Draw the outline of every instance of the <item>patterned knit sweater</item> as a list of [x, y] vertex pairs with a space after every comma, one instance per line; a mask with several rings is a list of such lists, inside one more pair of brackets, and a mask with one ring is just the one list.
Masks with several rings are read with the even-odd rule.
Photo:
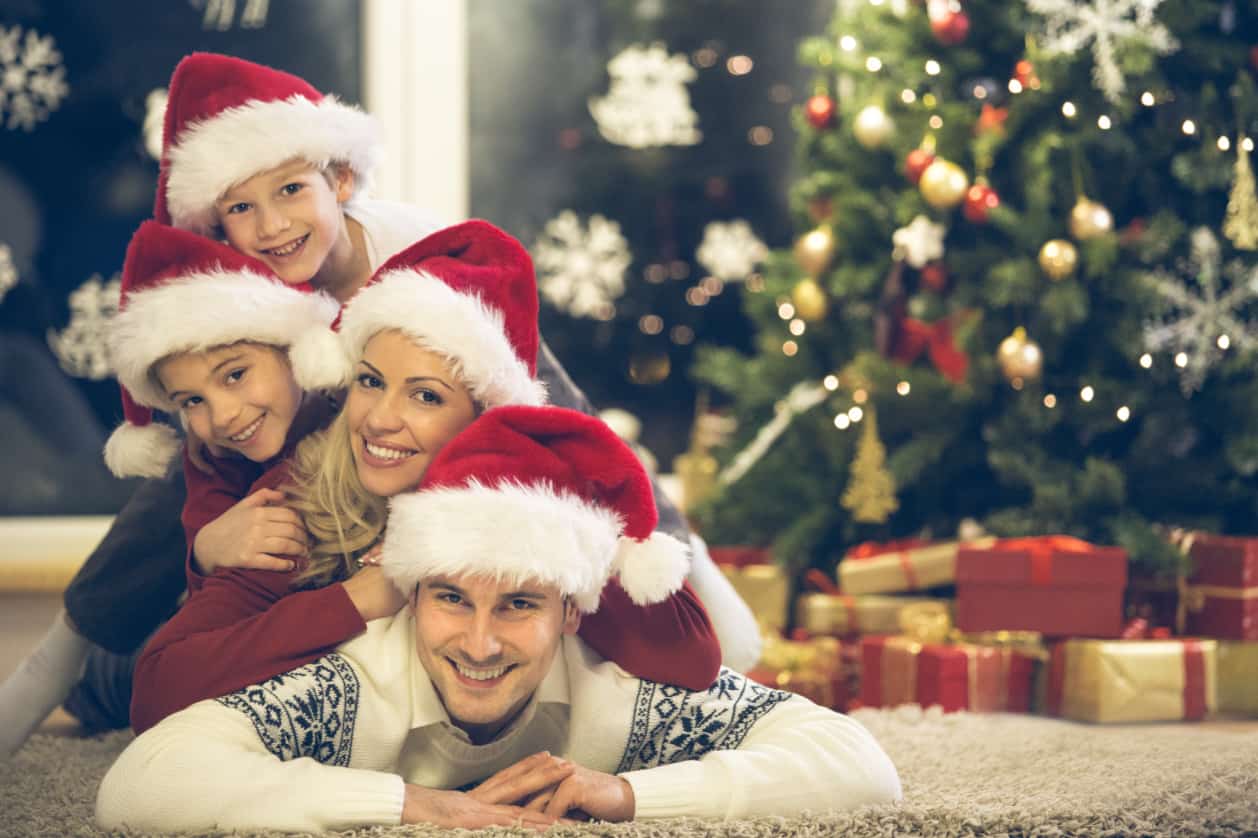
[[899, 799], [899, 777], [885, 753], [860, 723], [794, 695], [763, 687], [726, 668], [710, 689], [696, 692], [638, 679], [593, 654], [577, 637], [565, 636], [551, 669], [520, 716], [492, 742], [478, 746], [452, 724], [415, 651], [413, 618], [408, 608], [395, 617], [369, 623], [367, 632], [313, 663], [219, 699], [198, 702], [143, 733], [124, 752], [102, 781], [97, 800], [97, 821], [103, 828], [169, 831], [265, 828], [312, 832], [401, 822], [405, 782], [441, 789], [467, 788], [536, 751], [546, 750], [590, 768], [623, 776], [633, 787], [638, 819], [687, 815], [724, 818], [845, 808]]

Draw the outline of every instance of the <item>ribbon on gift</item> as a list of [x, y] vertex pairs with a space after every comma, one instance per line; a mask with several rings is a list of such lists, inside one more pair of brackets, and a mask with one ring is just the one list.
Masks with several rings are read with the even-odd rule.
[[900, 610], [899, 620], [902, 633], [907, 636], [924, 644], [941, 644], [947, 641], [952, 630], [951, 617], [946, 605], [936, 602], [917, 602], [905, 606]]
[[1071, 536], [1054, 535], [1033, 537], [1002, 539], [997, 541], [991, 549], [1006, 551], [1024, 551], [1029, 555], [1031, 562], [1031, 584], [1040, 586], [1049, 585], [1052, 581], [1052, 564], [1054, 553], [1086, 553], [1094, 550], [1094, 546], [1083, 540]]

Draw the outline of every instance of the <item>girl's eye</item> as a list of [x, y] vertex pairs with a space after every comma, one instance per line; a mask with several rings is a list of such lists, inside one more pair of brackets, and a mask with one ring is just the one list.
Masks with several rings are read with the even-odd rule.
[[226, 381], [229, 383], [235, 383], [240, 381], [245, 375], [247, 368], [238, 368], [229, 372], [226, 376]]
[[360, 373], [356, 379], [356, 383], [361, 387], [370, 389], [382, 387], [382, 383], [380, 379], [368, 373]]
[[415, 392], [413, 397], [425, 404], [430, 405], [440, 405], [444, 403], [440, 395], [434, 391], [427, 389], [420, 389]]
[[179, 405], [180, 409], [186, 410], [196, 406], [202, 403], [202, 398], [195, 396], [184, 399]]
[[237, 214], [245, 212], [249, 209], [249, 204], [242, 202], [231, 204], [226, 210], [227, 214]]

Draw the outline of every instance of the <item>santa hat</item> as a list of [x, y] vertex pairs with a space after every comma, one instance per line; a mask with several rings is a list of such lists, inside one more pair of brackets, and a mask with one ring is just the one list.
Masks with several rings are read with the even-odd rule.
[[408, 593], [423, 579], [439, 575], [477, 575], [511, 583], [531, 582], [554, 585], [586, 614], [597, 610], [603, 588], [614, 573], [633, 602], [644, 605], [662, 601], [682, 586], [689, 567], [689, 547], [671, 536], [655, 530], [657, 515], [650, 481], [638, 458], [600, 419], [559, 407], [508, 406], [487, 411], [445, 446], [431, 462], [416, 492], [393, 496], [381, 556], [382, 568], [399, 589]]
[[151, 408], [171, 410], [172, 406], [150, 374], [155, 363], [175, 353], [202, 351], [244, 340], [288, 348], [296, 380], [305, 390], [335, 385], [345, 362], [340, 344], [330, 327], [338, 312], [336, 300], [305, 285], [286, 286], [265, 264], [204, 237], [150, 221], [141, 225], [130, 242], [124, 263], [119, 310], [109, 326], [108, 347], [116, 376], [121, 386], [125, 423], [114, 431], [105, 447], [106, 464], [117, 476], [162, 476], [180, 445], [173, 428], [153, 421]]
[[214, 203], [225, 191], [257, 174], [299, 157], [319, 166], [340, 160], [354, 171], [356, 191], [366, 190], [380, 151], [376, 120], [360, 109], [323, 94], [297, 76], [237, 58], [213, 53], [192, 53], [178, 64], [171, 79], [163, 128], [163, 149], [154, 216], [158, 221], [204, 234], [215, 227]]
[[[541, 405], [546, 401], [544, 385], [535, 378], [538, 347], [538, 295], [531, 257], [518, 241], [485, 221], [473, 220], [438, 231], [392, 257], [347, 304], [338, 325], [348, 359], [359, 359], [372, 336], [385, 329], [398, 329], [417, 343], [448, 358], [478, 404], [486, 408], [509, 404]], [[345, 381], [352, 376], [353, 360], [345, 368]]]

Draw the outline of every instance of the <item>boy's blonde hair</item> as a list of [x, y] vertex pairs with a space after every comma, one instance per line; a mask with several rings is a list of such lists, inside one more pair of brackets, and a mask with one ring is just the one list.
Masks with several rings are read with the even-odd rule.
[[306, 566], [295, 578], [293, 587], [316, 588], [349, 578], [359, 569], [357, 561], [380, 539], [387, 521], [388, 500], [368, 492], [359, 479], [351, 448], [350, 431], [346, 414], [343, 409], [329, 427], [306, 438], [298, 446], [292, 459], [290, 495], [290, 506], [301, 515], [311, 539], [311, 552]]

